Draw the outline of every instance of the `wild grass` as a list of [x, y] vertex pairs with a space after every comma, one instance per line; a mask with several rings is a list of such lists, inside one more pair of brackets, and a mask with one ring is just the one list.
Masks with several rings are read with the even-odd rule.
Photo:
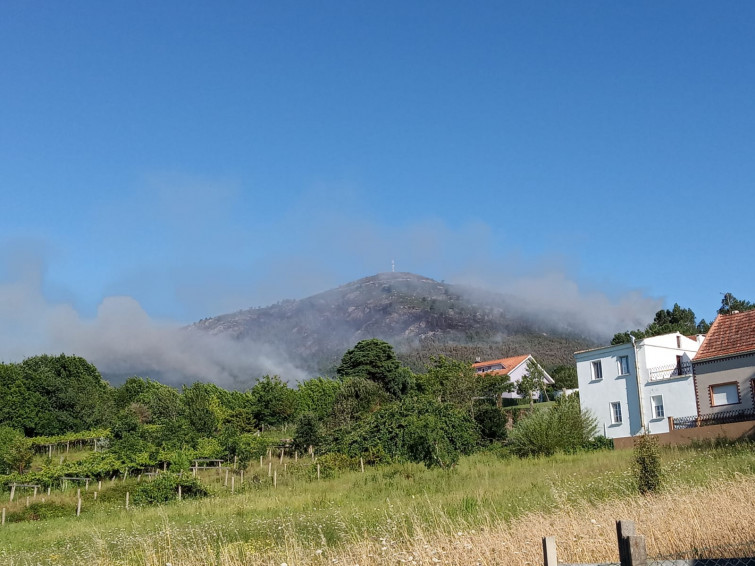
[[[117, 495], [95, 504], [87, 492], [81, 517], [70, 516], [38, 521], [7, 524], [0, 529], [0, 563], [17, 566], [34, 564], [175, 565], [338, 564], [434, 563], [455, 564], [510, 564], [541, 563], [540, 536], [557, 536], [560, 560], [567, 562], [616, 560], [614, 520], [636, 519], [640, 533], [647, 535], [650, 554], [667, 554], [686, 547], [754, 539], [755, 453], [750, 445], [718, 448], [672, 449], [663, 451], [665, 491], [650, 497], [638, 496], [631, 469], [632, 452], [611, 451], [524, 460], [498, 458], [490, 453], [465, 458], [453, 471], [428, 470], [416, 465], [398, 465], [345, 473], [333, 479], [313, 481], [289, 464], [287, 474], [279, 467], [278, 487], [274, 489], [263, 471], [261, 484], [245, 483], [245, 488], [232, 496], [221, 482], [210, 484], [216, 495], [207, 499], [125, 510], [120, 495], [135, 484], [116, 482]], [[57, 496], [63, 505], [70, 493]]]

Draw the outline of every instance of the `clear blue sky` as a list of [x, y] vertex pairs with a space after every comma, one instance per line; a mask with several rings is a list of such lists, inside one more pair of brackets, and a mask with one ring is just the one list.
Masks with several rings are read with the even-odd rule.
[[316, 292], [391, 267], [449, 281], [479, 278], [492, 286], [556, 275], [584, 296], [598, 294], [615, 303], [637, 295], [670, 307], [676, 301], [710, 321], [725, 291], [755, 301], [754, 225], [751, 216], [755, 199], [755, 6], [752, 2], [170, 2], [7, 2], [0, 4], [0, 283], [42, 281], [34, 305], [70, 305], [86, 320], [107, 296], [130, 295], [152, 317], [182, 322]]

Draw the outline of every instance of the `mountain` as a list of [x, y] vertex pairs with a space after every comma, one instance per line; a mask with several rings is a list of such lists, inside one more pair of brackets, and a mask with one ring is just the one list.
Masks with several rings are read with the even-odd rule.
[[288, 361], [302, 368], [310, 375], [331, 374], [345, 351], [362, 339], [379, 338], [392, 344], [402, 360], [416, 371], [421, 371], [432, 357], [440, 354], [472, 362], [477, 356], [484, 359], [531, 353], [546, 366], [573, 362], [573, 351], [594, 345], [592, 341], [563, 325], [559, 328], [519, 311], [514, 300], [503, 295], [462, 286], [449, 284], [411, 273], [381, 273], [299, 300], [287, 300], [268, 307], [249, 309], [202, 320], [192, 325], [191, 329], [271, 347], [284, 354]]

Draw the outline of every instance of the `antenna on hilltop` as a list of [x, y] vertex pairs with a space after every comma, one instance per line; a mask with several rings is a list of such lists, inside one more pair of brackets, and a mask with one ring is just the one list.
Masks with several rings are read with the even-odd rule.
[[395, 272], [395, 260], [393, 260], [391, 261], [392, 267], [392, 272], [396, 273]]

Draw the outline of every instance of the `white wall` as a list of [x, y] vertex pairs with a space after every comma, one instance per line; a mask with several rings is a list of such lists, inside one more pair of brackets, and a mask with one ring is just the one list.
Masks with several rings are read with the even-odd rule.
[[[633, 349], [630, 343], [587, 351], [575, 354], [577, 366], [580, 400], [581, 407], [588, 410], [598, 419], [599, 433], [609, 438], [632, 436], [638, 433], [641, 428]], [[613, 401], [621, 403], [622, 423], [618, 424], [612, 423], [610, 405]], [[603, 379], [599, 380], [592, 379], [591, 362], [601, 360]], [[618, 362], [620, 356], [629, 356], [629, 375], [620, 375]]]

